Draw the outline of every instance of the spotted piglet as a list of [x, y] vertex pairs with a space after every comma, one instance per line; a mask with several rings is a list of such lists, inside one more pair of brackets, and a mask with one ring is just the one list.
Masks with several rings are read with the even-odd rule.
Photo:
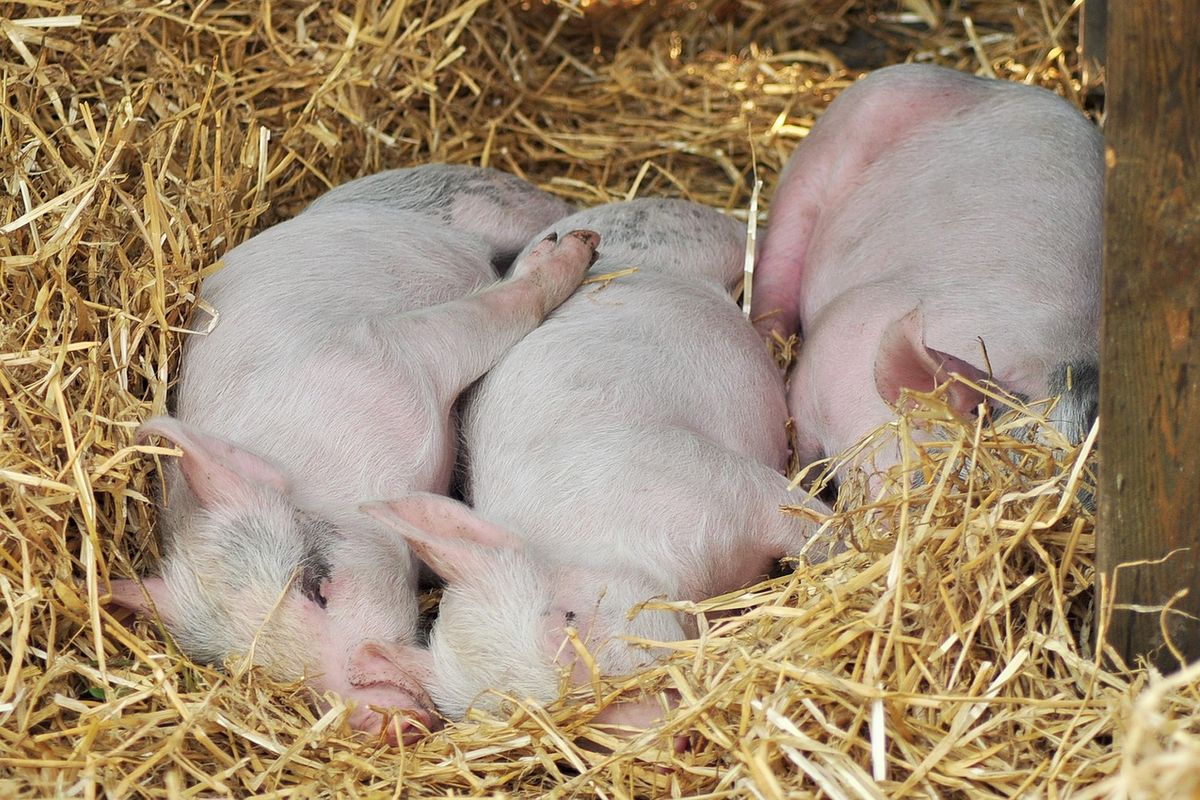
[[[395, 527], [447, 584], [429, 644], [434, 663], [428, 688], [439, 709], [457, 719], [471, 706], [495, 707], [493, 688], [545, 702], [555, 699], [564, 668], [576, 685], [590, 681], [591, 667], [568, 640], [575, 629], [600, 674], [621, 675], [640, 669], [661, 654], [633, 645], [624, 636], [671, 642], [694, 633], [688, 617], [647, 609], [629, 619], [629, 609], [654, 597], [697, 600], [740, 587], [769, 572], [776, 559], [799, 550], [817, 529], [809, 519], [782, 515], [779, 506], [806, 500], [786, 490], [786, 405], [782, 379], [729, 293], [741, 275], [745, 232], [736, 221], [703, 206], [676, 200], [639, 200], [583, 211], [554, 225], [556, 233], [585, 226], [604, 237], [593, 275], [634, 268], [638, 271], [580, 289], [536, 330], [511, 349], [483, 379], [464, 419], [467, 490], [474, 509], [442, 497], [418, 495], [370, 506], [369, 511]], [[656, 701], [630, 701], [609, 706], [597, 721], [644, 727], [661, 714]]]
[[238, 653], [285, 679], [307, 677], [315, 687], [357, 702], [350, 725], [377, 733], [386, 718], [375, 708], [400, 710], [389, 736], [409, 741], [435, 721], [426, 689], [430, 658], [415, 642], [418, 622], [417, 563], [402, 539], [357, 508], [366, 499], [414, 491], [446, 492], [455, 458], [457, 432], [450, 408], [459, 394], [577, 287], [594, 255], [597, 235], [580, 229], [544, 238], [517, 259], [508, 279], [497, 283], [493, 264], [510, 260], [535, 233], [567, 214], [566, 205], [509, 174], [463, 166], [433, 165], [381, 173], [333, 189], [292, 220], [274, 226], [227, 253], [223, 269], [204, 281], [203, 294], [217, 313], [211, 332], [186, 341], [175, 415], [144, 423], [139, 438], [162, 437], [183, 453], [165, 464], [164, 557], [158, 576], [112, 584], [115, 602], [145, 610], [147, 597], [190, 657], [215, 664]]

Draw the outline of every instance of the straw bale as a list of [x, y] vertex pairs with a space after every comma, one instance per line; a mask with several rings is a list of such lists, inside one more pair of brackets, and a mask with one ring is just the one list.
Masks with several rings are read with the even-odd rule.
[[[798, 562], [795, 572], [684, 610], [700, 615], [700, 638], [670, 645], [674, 657], [645, 675], [589, 687], [546, 709], [513, 698], [507, 716], [478, 715], [402, 750], [349, 734], [341, 705], [318, 717], [303, 686], [282, 685], [235, 662], [222, 671], [189, 663], [154, 622], [113, 618], [100, 602], [112, 578], [147, 572], [158, 558], [152, 499], [159, 449], [133, 443], [138, 422], [165, 409], [200, 282], [228, 248], [295, 211], [330, 186], [382, 168], [439, 160], [506, 168], [582, 205], [645, 194], [689, 197], [745, 217], [757, 174], [765, 207], [781, 163], [835, 94], [863, 70], [912, 58], [1044, 85], [1082, 104], [1075, 47], [1076, 7], [1061, 1], [718, 0], [574, 3], [467, 0], [202, 3], [34, 1], [0, 6], [0, 537], [0, 796], [171, 797], [315, 796], [880, 797], [1195, 797], [1200, 738], [1196, 668], [1165, 679], [1091, 648], [1088, 632], [1105, 614], [1094, 583], [1094, 520], [1086, 504], [1094, 447], [1058, 451], [1030, 440], [1042, 410], [1025, 409], [975, 427], [947, 421], [942, 445], [910, 448], [925, 480], [890, 502], [876, 501], [851, 482], [827, 528], [851, 546], [823, 563]], [[685, 698], [662, 727], [625, 742], [588, 727], [590, 714], [626, 686], [652, 691], [670, 685]], [[878, 436], [908, 438], [913, 426], [946, 413], [936, 395]], [[692, 732], [694, 749], [676, 758], [668, 750], [673, 732]]]

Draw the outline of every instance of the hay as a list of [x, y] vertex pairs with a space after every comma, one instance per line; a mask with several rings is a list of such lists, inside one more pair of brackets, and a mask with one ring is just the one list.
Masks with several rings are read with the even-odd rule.
[[[134, 446], [137, 422], [163, 410], [199, 281], [226, 249], [298, 209], [329, 186], [383, 168], [438, 159], [508, 169], [585, 205], [636, 195], [678, 195], [744, 214], [758, 169], [767, 202], [780, 164], [853, 70], [914, 58], [1046, 85], [1079, 102], [1072, 10], [1059, 0], [972, 3], [968, 20], [955, 4], [918, 0], [878, 8], [842, 0], [592, 3], [582, 17], [565, 3], [460, 1], [231, 4], [64, 3], [42, 0], [3, 11], [0, 231], [0, 497], [3, 684], [0, 690], [0, 797], [409, 795], [805, 797], [1171, 796], [1194, 787], [1200, 744], [1196, 669], [1164, 681], [1089, 651], [1084, 633], [1094, 621], [1093, 518], [1074, 498], [1087, 452], [1055, 454], [1017, 434], [1036, 414], [976, 428], [949, 427], [944, 448], [915, 455], [928, 480], [892, 503], [858, 503], [852, 486], [831, 526], [856, 546], [827, 562], [691, 609], [706, 612], [699, 640], [674, 645], [674, 658], [628, 685], [677, 688], [685, 700], [663, 728], [623, 743], [587, 727], [588, 711], [624, 685], [599, 685], [545, 710], [519, 702], [506, 718], [478, 716], [401, 751], [349, 736], [342, 707], [315, 718], [303, 687], [279, 685], [254, 670], [215, 671], [188, 663], [152, 623], [114, 620], [98, 603], [112, 577], [146, 571], [158, 557], [151, 496], [156, 448]], [[670, 733], [692, 731], [696, 747], [679, 758], [665, 753]], [[577, 741], [584, 734], [614, 751], [600, 754]]]

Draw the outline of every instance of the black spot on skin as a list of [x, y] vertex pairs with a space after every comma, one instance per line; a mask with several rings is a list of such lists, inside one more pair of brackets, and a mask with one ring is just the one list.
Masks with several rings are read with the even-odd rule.
[[1055, 416], [1059, 417], [1063, 431], [1072, 441], [1079, 442], [1086, 436], [1098, 414], [1099, 372], [1098, 364], [1092, 360], [1058, 364], [1052, 371], [1048, 381], [1050, 393], [1062, 395], [1060, 407]]
[[623, 207], [603, 219], [604, 238], [612, 243], [618, 243], [632, 250], [641, 251], [649, 249], [652, 243], [650, 239], [652, 232], [648, 228], [650, 221], [649, 211], [643, 204]]
[[566, 611], [565, 614], [565, 620], [568, 625], [574, 625], [576, 618], [575, 612], [571, 611]]

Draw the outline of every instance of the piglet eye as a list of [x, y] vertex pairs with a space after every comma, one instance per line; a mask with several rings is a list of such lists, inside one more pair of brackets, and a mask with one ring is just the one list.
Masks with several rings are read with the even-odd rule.
[[299, 588], [302, 595], [315, 603], [322, 609], [326, 609], [329, 583], [327, 571], [309, 567], [301, 571], [299, 579]]
[[313, 514], [296, 509], [293, 514], [299, 535], [306, 543], [305, 554], [299, 565], [298, 583], [301, 594], [324, 610], [327, 606], [328, 586], [331, 576], [331, 566], [329, 562], [326, 549], [329, 543], [337, 537], [337, 529], [332, 522]]
[[572, 611], [566, 611], [564, 617], [565, 615], [565, 620], [568, 625], [574, 625], [576, 618], [576, 614]]

